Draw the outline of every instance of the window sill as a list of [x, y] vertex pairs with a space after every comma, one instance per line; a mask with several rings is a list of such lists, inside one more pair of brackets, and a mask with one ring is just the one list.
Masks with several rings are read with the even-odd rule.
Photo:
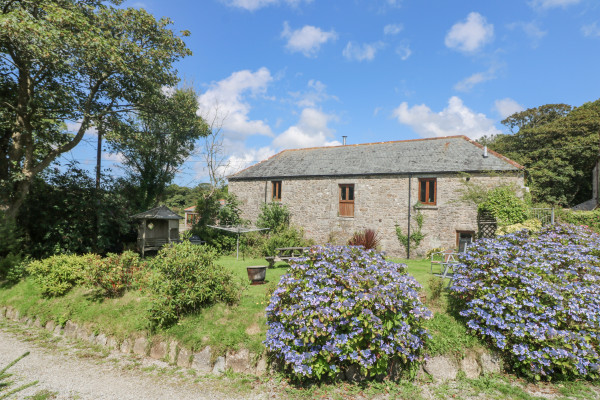
[[425, 205], [421, 204], [419, 207], [415, 207], [415, 210], [438, 210], [439, 208], [439, 206], [435, 205]]
[[354, 219], [354, 216], [342, 216], [338, 215], [338, 218], [341, 219]]

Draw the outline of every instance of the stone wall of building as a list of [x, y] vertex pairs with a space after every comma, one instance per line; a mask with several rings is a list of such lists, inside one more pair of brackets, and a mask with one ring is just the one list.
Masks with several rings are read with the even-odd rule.
[[[425, 238], [413, 255], [421, 255], [430, 249], [438, 247], [453, 248], [457, 247], [457, 231], [477, 232], [477, 211], [474, 205], [460, 201], [465, 185], [465, 176], [454, 174], [425, 175], [367, 176], [348, 178], [329, 177], [315, 178], [295, 178], [282, 180], [281, 201], [288, 206], [291, 213], [291, 223], [304, 228], [306, 236], [319, 244], [328, 243], [344, 244], [354, 232], [369, 229], [376, 230], [381, 240], [382, 251], [394, 256], [405, 256], [405, 250], [400, 244], [396, 235], [396, 225], [400, 226], [403, 232], [407, 233], [409, 207], [409, 180], [410, 184], [410, 209], [413, 229], [417, 227], [414, 218], [418, 195], [419, 178], [435, 177], [437, 181], [436, 206], [420, 205], [420, 211], [424, 217], [423, 231]], [[255, 222], [260, 212], [261, 205], [272, 198], [272, 181], [255, 181], [230, 181], [228, 190], [240, 199], [243, 217]], [[522, 188], [523, 178], [521, 174], [502, 175], [488, 174], [470, 174], [470, 183], [490, 187], [505, 184], [513, 184]], [[354, 184], [354, 217], [339, 217], [339, 188], [340, 184]]]

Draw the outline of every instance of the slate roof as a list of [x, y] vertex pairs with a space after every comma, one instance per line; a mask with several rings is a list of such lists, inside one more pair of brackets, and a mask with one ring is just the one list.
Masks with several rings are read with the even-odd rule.
[[524, 168], [521, 165], [495, 152], [488, 150], [488, 157], [483, 156], [483, 146], [465, 136], [446, 137], [363, 144], [289, 150], [285, 150], [261, 162], [228, 177], [229, 180], [271, 179], [293, 177], [383, 175], [413, 173], [470, 172], [491, 171], [516, 171]]
[[180, 219], [184, 219], [172, 211], [167, 207], [163, 205], [159, 206], [149, 210], [132, 216], [131, 218], [136, 219], [162, 219], [169, 220]]

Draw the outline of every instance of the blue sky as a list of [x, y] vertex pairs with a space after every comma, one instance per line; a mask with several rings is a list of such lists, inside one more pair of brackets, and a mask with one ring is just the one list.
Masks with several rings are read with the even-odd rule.
[[[600, 98], [600, 3], [596, 0], [511, 0], [497, 1], [465, 0], [186, 0], [125, 1], [124, 6], [144, 8], [156, 17], [170, 17], [174, 31], [187, 29], [192, 33], [185, 41], [194, 54], [177, 64], [181, 78], [199, 91], [200, 114], [211, 121], [215, 119], [221, 124], [230, 173], [285, 149], [340, 144], [344, 134], [350, 144], [463, 134], [475, 139], [483, 135], [507, 132], [499, 121], [516, 111], [551, 103], [564, 103], [576, 106]], [[176, 179], [179, 185], [193, 186], [206, 180], [200, 156], [193, 156], [182, 168]], [[91, 133], [81, 145], [64, 159], [78, 159], [91, 168], [95, 151], [95, 139]], [[113, 166], [113, 174], [120, 175], [117, 155], [104, 153], [104, 167]]]

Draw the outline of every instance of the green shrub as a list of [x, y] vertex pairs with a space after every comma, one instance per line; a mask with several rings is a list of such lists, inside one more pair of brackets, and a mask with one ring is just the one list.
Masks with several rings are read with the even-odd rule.
[[256, 226], [263, 228], [269, 228], [271, 233], [276, 233], [285, 230], [289, 227], [290, 217], [290, 212], [287, 205], [276, 202], [269, 203], [264, 203], [261, 207], [261, 212], [258, 216]]
[[586, 378], [596, 380], [600, 378], [600, 266], [600, 236], [581, 226], [559, 225], [547, 225], [540, 232], [533, 234], [523, 231], [491, 239], [480, 239], [459, 257], [461, 262], [454, 267], [454, 283], [451, 289], [457, 307], [470, 330], [496, 348], [504, 357], [513, 370], [530, 378], [541, 379], [577, 379]]
[[529, 219], [524, 222], [505, 226], [500, 226], [495, 233], [497, 237], [498, 236], [517, 232], [525, 229], [531, 232], [535, 232], [539, 231], [542, 227], [542, 222], [537, 219]]
[[27, 270], [35, 279], [41, 287], [42, 294], [49, 297], [56, 296], [61, 296], [68, 292], [72, 287], [83, 283], [86, 269], [99, 255], [88, 254], [83, 256], [73, 255], [57, 255], [38, 261], [34, 261], [29, 264]]
[[22, 257], [20, 254], [11, 260], [12, 265], [7, 271], [5, 277], [7, 283], [12, 285], [17, 283], [28, 275], [27, 268], [31, 260], [27, 257]]
[[305, 240], [302, 228], [297, 228], [293, 226], [270, 235], [263, 246], [263, 256], [276, 256], [276, 248], [289, 247], [307, 247], [313, 243], [309, 240]]
[[386, 262], [380, 253], [358, 247], [316, 247], [311, 248], [307, 256], [293, 262], [287, 275], [282, 276], [278, 286], [272, 295], [267, 310], [268, 329], [265, 344], [267, 348], [292, 376], [300, 380], [311, 379], [338, 379], [341, 373], [359, 372], [364, 376], [373, 378], [392, 374], [394, 370], [410, 369], [422, 361], [427, 333], [424, 327], [425, 320], [431, 318], [431, 312], [421, 303], [418, 293], [420, 286], [414, 278], [406, 273], [406, 265]]
[[487, 194], [486, 200], [478, 205], [478, 212], [482, 213], [487, 212], [494, 216], [499, 226], [511, 225], [523, 222], [528, 219], [528, 212], [529, 208], [525, 201], [517, 196], [514, 189], [509, 186], [501, 186], [490, 190]]
[[189, 242], [184, 242], [161, 249], [155, 258], [150, 261], [150, 265], [156, 272], [150, 283], [151, 301], [150, 314], [151, 323], [155, 326], [168, 326], [176, 322], [181, 316], [217, 302], [232, 304], [239, 301], [243, 287], [243, 282], [227, 269], [214, 263], [219, 254], [210, 246], [194, 245]]
[[567, 210], [558, 212], [558, 217], [561, 222], [579, 225], [587, 226], [591, 229], [600, 234], [600, 209], [592, 211], [575, 211]]
[[109, 252], [105, 258], [96, 257], [86, 270], [85, 275], [85, 284], [97, 288], [104, 297], [117, 297], [122, 295], [125, 290], [129, 289], [133, 286], [136, 273], [147, 264], [141, 262], [138, 254], [131, 251], [126, 251], [120, 255]]

